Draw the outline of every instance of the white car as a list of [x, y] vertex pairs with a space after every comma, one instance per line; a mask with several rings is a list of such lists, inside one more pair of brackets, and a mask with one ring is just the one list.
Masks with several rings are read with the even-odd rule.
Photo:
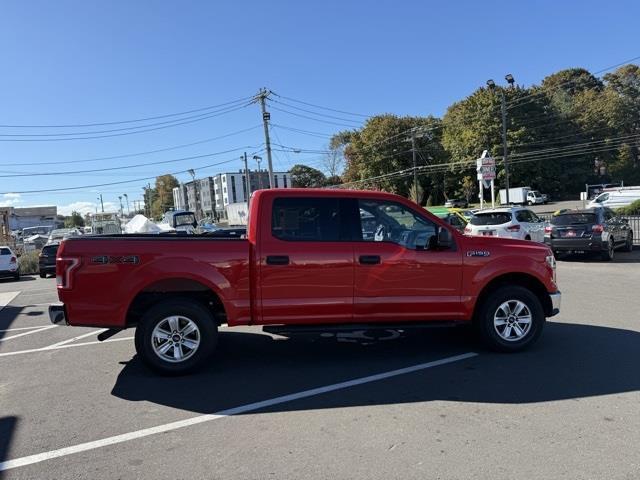
[[0, 277], [12, 277], [16, 280], [19, 280], [20, 276], [19, 267], [18, 263], [17, 256], [8, 246], [0, 246]]
[[544, 231], [546, 223], [530, 210], [525, 208], [512, 208], [506, 207], [478, 211], [471, 218], [469, 224], [465, 228], [464, 233], [468, 235], [481, 236], [494, 236], [506, 238], [510, 238], [540, 242], [544, 242]]

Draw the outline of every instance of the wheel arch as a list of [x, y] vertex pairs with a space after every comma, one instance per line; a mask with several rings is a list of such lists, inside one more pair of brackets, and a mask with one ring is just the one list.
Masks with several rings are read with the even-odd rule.
[[170, 277], [156, 280], [146, 285], [138, 291], [129, 304], [125, 317], [126, 327], [135, 326], [150, 306], [159, 301], [165, 300], [171, 296], [191, 299], [205, 305], [212, 313], [218, 325], [226, 322], [227, 310], [220, 294], [202, 282], [194, 279], [181, 277]]
[[546, 317], [552, 316], [552, 303], [546, 288], [544, 284], [535, 276], [520, 272], [508, 273], [497, 276], [487, 283], [481, 291], [477, 298], [474, 308], [472, 318], [475, 320], [479, 311], [483, 304], [495, 290], [503, 286], [519, 286], [527, 289], [534, 293], [539, 300], [541, 304]]

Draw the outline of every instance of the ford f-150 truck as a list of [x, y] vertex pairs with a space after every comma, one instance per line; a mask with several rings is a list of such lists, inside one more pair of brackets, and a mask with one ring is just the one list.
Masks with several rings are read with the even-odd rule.
[[472, 323], [488, 346], [499, 351], [518, 351], [532, 344], [541, 334], [546, 318], [558, 314], [561, 296], [555, 281], [555, 259], [547, 246], [531, 242], [501, 238], [467, 237], [406, 198], [380, 192], [302, 189], [258, 190], [252, 198], [246, 239], [218, 238], [202, 235], [114, 235], [68, 238], [59, 246], [56, 268], [59, 303], [49, 306], [52, 323], [109, 328], [100, 339], [135, 325], [135, 348], [143, 362], [160, 373], [181, 374], [200, 366], [215, 350], [218, 326], [262, 325], [267, 331], [306, 329], [324, 331], [333, 328], [400, 328], [448, 323]]

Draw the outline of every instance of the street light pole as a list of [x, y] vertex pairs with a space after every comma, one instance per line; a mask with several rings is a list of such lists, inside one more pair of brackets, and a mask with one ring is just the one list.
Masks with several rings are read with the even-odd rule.
[[267, 154], [268, 166], [269, 188], [274, 188], [274, 182], [271, 147], [269, 133], [269, 127], [270, 113], [266, 111], [266, 100], [272, 92], [263, 88], [259, 92], [257, 97], [261, 106], [265, 138], [265, 145]]
[[248, 213], [250, 205], [250, 199], [251, 193], [249, 173], [247, 159], [247, 154], [245, 151], [244, 154], [242, 158], [244, 162], [245, 178], [246, 197], [247, 209], [247, 213]]
[[258, 188], [261, 189], [262, 189], [262, 182], [261, 175], [260, 162], [262, 161], [262, 157], [255, 155], [254, 154], [253, 159], [257, 161], [258, 167]]
[[120, 213], [122, 217], [124, 215], [123, 211], [122, 196], [118, 196], [120, 205]]
[[127, 209], [128, 213], [128, 216], [130, 216], [130, 209], [129, 205], [128, 194], [124, 193], [126, 194], [123, 194], [126, 200]]
[[[507, 136], [507, 120], [506, 101], [503, 88], [499, 90], [500, 95], [501, 105], [502, 129], [503, 157], [505, 176], [505, 183], [506, 201], [507, 205], [510, 204], [510, 198], [509, 191], [510, 187], [508, 155]], [[505, 79], [511, 88], [514, 88], [515, 81], [512, 74], [506, 74]], [[486, 83], [489, 88], [493, 91], [496, 86], [494, 81], [490, 78]]]
[[196, 219], [199, 220], [199, 215], [198, 196], [198, 192], [197, 183], [195, 177], [195, 170], [193, 169], [189, 169], [188, 172], [191, 175], [194, 187], [194, 193], [195, 213]]
[[103, 201], [102, 194], [99, 194], [98, 201], [99, 199], [101, 206], [101, 210], [103, 214], [104, 212], [104, 205]]

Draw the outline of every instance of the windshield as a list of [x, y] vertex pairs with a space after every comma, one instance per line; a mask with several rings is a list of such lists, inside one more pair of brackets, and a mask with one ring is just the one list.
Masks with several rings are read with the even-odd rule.
[[607, 193], [603, 193], [596, 198], [595, 197], [594, 202], [599, 203], [601, 203], [609, 199], [609, 194]]
[[512, 214], [509, 212], [492, 212], [490, 213], [477, 213], [470, 219], [470, 223], [477, 226], [490, 225], [498, 225], [508, 223], [512, 220]]
[[593, 224], [597, 223], [596, 220], [596, 215], [592, 213], [573, 213], [569, 214], [564, 214], [557, 216], [551, 218], [551, 224], [558, 226], [570, 225]]
[[189, 213], [185, 213], [183, 214], [178, 214], [174, 215], [174, 218], [175, 226], [193, 225], [194, 221], [195, 223], [195, 218], [194, 214]]

